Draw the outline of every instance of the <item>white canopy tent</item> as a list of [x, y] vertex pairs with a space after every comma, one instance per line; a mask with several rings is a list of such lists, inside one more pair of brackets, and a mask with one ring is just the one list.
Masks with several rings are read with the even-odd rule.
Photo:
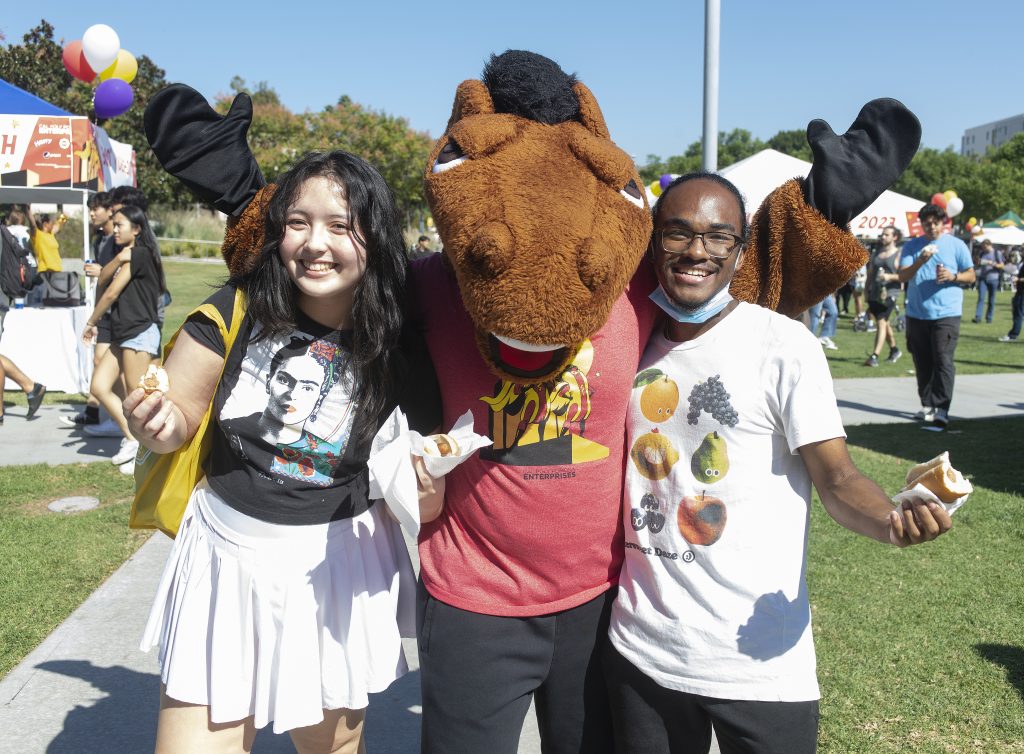
[[983, 232], [973, 237], [974, 242], [977, 243], [983, 240], [989, 240], [994, 244], [1011, 246], [1020, 245], [1024, 245], [1024, 230], [1012, 226], [1010, 227], [984, 227]]

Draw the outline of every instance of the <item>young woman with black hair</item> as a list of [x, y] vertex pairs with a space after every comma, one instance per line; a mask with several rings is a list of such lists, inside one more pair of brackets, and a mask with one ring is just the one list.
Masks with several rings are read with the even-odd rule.
[[82, 337], [86, 343], [99, 345], [99, 326], [109, 321], [109, 348], [100, 358], [94, 369], [90, 390], [120, 428], [124, 436], [119, 451], [110, 459], [126, 473], [131, 473], [139, 442], [131, 434], [122, 411], [122, 400], [113, 388], [120, 379], [125, 386], [134, 386], [146, 372], [149, 365], [160, 357], [161, 337], [158, 314], [158, 302], [167, 288], [157, 242], [144, 212], [136, 206], [124, 205], [113, 216], [113, 238], [120, 251], [99, 274], [100, 284], [106, 285], [87, 321]]
[[[169, 381], [167, 394], [133, 391], [123, 404], [132, 431], [152, 452], [170, 453], [191, 438], [205, 412], [212, 409], [211, 448], [203, 479], [192, 493], [143, 638], [144, 649], [159, 644], [163, 686], [156, 751], [249, 751], [256, 730], [272, 721], [275, 732], [289, 731], [298, 752], [361, 751], [362, 722], [369, 693], [381, 691], [407, 670], [400, 638], [414, 634], [415, 581], [403, 537], [381, 502], [369, 499], [366, 463], [372, 438], [397, 403], [415, 428], [429, 432], [439, 424], [440, 410], [435, 377], [424, 348], [405, 320], [405, 254], [393, 197], [380, 175], [362, 159], [338, 151], [307, 155], [281, 179], [268, 211], [264, 246], [250, 268], [208, 299], [229, 323], [237, 290], [248, 304], [237, 337], [227, 350], [219, 328], [202, 314], [188, 318], [165, 365]], [[436, 511], [444, 489], [439, 485], [421, 504]]]

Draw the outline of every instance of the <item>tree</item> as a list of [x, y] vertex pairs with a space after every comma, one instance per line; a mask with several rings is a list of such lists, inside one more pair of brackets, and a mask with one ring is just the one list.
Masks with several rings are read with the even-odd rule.
[[394, 193], [399, 208], [408, 224], [415, 215], [424, 211], [426, 205], [423, 193], [423, 173], [433, 141], [427, 133], [414, 131], [405, 119], [363, 107], [343, 95], [336, 106], [325, 108], [321, 113], [307, 114], [306, 119], [311, 149], [344, 149], [364, 158], [379, 171]]
[[796, 158], [811, 162], [813, 157], [806, 135], [806, 131], [802, 129], [792, 129], [778, 132], [766, 142], [765, 146]]
[[[0, 77], [68, 112], [85, 116], [97, 123], [92, 105], [93, 89], [90, 85], [72, 78], [62, 64], [62, 44], [53, 39], [54, 27], [44, 19], [24, 36], [20, 45], [11, 44], [0, 48]], [[165, 203], [179, 206], [192, 201], [191, 193], [162, 170], [148, 146], [142, 123], [145, 107], [151, 96], [165, 85], [165, 72], [145, 55], [137, 58], [139, 69], [133, 82], [134, 102], [129, 110], [116, 118], [97, 121], [112, 138], [132, 145], [136, 153], [137, 183], [152, 203]]]

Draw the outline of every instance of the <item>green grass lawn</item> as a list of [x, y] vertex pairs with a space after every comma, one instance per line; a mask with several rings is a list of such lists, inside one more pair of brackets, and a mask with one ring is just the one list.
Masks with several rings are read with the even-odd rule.
[[[977, 301], [977, 290], [966, 290], [965, 295], [960, 337], [955, 355], [957, 374], [974, 374], [1024, 371], [1024, 340], [1013, 343], [999, 343], [997, 338], [1008, 333], [1012, 323], [1010, 304], [1013, 292], [1000, 291], [997, 295], [994, 321], [990, 324], [972, 322]], [[853, 305], [851, 301], [850, 314], [840, 316], [834, 340], [840, 350], [826, 352], [833, 378], [881, 377], [910, 376], [913, 372], [913, 363], [906, 347], [906, 332], [896, 333], [897, 344], [904, 352], [904, 357], [894, 364], [884, 362], [889, 350], [887, 345], [882, 347], [880, 367], [864, 367], [864, 362], [874, 346], [875, 333], [857, 332], [853, 331]]]
[[[129, 505], [134, 481], [107, 462], [50, 467], [45, 465], [0, 467], [0, 564], [0, 653], [0, 678], [57, 627], [92, 591], [131, 555], [148, 535], [127, 529]], [[51, 513], [46, 506], [51, 500], [74, 495], [87, 495], [99, 498], [100, 506], [92, 511], [70, 514]]]
[[934, 543], [900, 550], [852, 534], [834, 523], [816, 501], [812, 516], [808, 576], [822, 696], [819, 752], [837, 754], [1024, 752], [1024, 516], [1024, 478], [1016, 464], [1024, 452], [1024, 419], [962, 421], [960, 435], [921, 433], [914, 424], [847, 427], [852, 454], [859, 468], [888, 490], [898, 490], [909, 466], [949, 449], [955, 465], [971, 478], [976, 490], [967, 504], [954, 515], [954, 529]]

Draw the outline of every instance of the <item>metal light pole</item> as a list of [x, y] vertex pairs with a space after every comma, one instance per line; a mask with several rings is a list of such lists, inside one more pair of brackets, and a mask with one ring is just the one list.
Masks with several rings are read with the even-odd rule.
[[719, 63], [720, 11], [720, 0], [705, 0], [705, 45], [704, 68], [703, 151], [703, 169], [707, 171], [716, 171], [718, 150], [718, 97]]

